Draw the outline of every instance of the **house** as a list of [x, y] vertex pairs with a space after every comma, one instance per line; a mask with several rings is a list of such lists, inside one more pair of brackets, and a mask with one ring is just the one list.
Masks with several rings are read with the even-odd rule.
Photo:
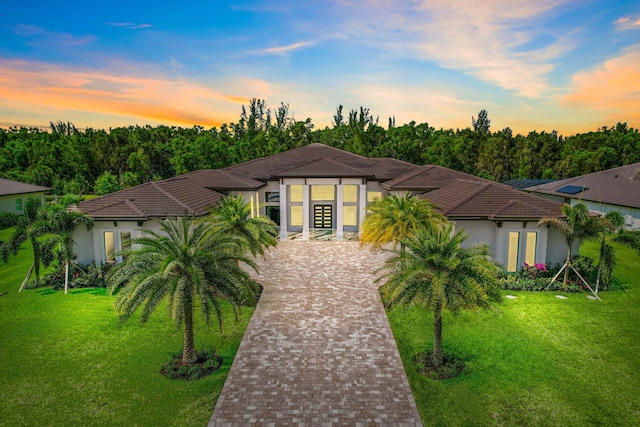
[[418, 166], [392, 158], [367, 158], [321, 144], [312, 144], [219, 170], [200, 170], [157, 182], [151, 182], [81, 203], [75, 208], [95, 218], [95, 227], [89, 232], [80, 228], [76, 232], [77, 251], [80, 263], [117, 261], [115, 253], [131, 245], [131, 238], [140, 234], [143, 229], [159, 229], [153, 219], [184, 215], [199, 217], [206, 215], [226, 194], [241, 194], [251, 205], [252, 215], [267, 216], [279, 225], [280, 240], [307, 240], [314, 239], [347, 240], [357, 239], [368, 204], [388, 194], [412, 194], [429, 199], [460, 228], [464, 228], [470, 236], [467, 244], [487, 243], [491, 246], [496, 260], [506, 266], [508, 271], [515, 271], [525, 263], [558, 263], [564, 261], [566, 246], [562, 234], [554, 228], [537, 228], [537, 221], [544, 217], [561, 216], [559, 203], [513, 189], [504, 185], [439, 166]]
[[45, 193], [51, 190], [51, 188], [42, 186], [34, 185], [22, 182], [15, 181], [3, 178], [0, 178], [0, 212], [8, 212], [16, 214], [22, 214], [23, 212], [24, 204], [29, 197], [38, 197], [43, 205], [45, 202]]
[[626, 228], [630, 230], [640, 230], [640, 162], [620, 167], [576, 177], [539, 185], [531, 186], [525, 191], [560, 202], [564, 202], [573, 205], [580, 203], [585, 204], [589, 210], [603, 215], [610, 211], [618, 211], [624, 216]]

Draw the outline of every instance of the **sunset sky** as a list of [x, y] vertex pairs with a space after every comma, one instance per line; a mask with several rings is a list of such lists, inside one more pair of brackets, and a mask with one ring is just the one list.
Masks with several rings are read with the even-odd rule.
[[395, 116], [398, 126], [412, 120], [439, 128], [467, 127], [482, 108], [488, 110], [493, 131], [509, 126], [516, 132], [557, 130], [564, 136], [622, 122], [640, 128], [640, 0], [546, 0], [328, 1], [103, 1], [25, 1], [6, 1], [0, 9], [0, 126], [23, 125], [47, 127], [50, 121], [71, 121], [79, 128], [105, 128], [138, 124], [191, 126], [197, 124], [209, 127], [238, 120], [242, 104], [259, 97], [274, 109], [283, 101], [298, 121], [310, 117], [317, 128], [329, 127], [338, 104], [348, 110], [367, 106], [385, 128], [389, 116]]

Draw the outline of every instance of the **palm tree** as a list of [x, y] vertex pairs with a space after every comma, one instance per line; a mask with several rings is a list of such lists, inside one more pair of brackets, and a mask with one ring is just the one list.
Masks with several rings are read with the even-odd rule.
[[596, 294], [598, 291], [600, 282], [607, 284], [611, 283], [613, 275], [613, 269], [615, 264], [613, 247], [606, 242], [606, 237], [609, 232], [618, 232], [624, 225], [624, 217], [619, 212], [613, 211], [609, 211], [602, 217], [598, 218], [598, 230], [601, 238], [600, 247], [600, 255], [598, 265], [598, 270], [595, 289]]
[[144, 324], [158, 305], [168, 295], [169, 313], [178, 327], [183, 327], [184, 339], [183, 364], [192, 364], [198, 360], [194, 344], [193, 315], [198, 304], [207, 322], [214, 314], [222, 331], [223, 321], [220, 300], [228, 300], [237, 312], [241, 303], [255, 303], [258, 286], [238, 264], [239, 260], [254, 268], [254, 262], [241, 254], [242, 241], [237, 237], [214, 229], [206, 223], [194, 224], [193, 220], [182, 217], [175, 220], [167, 219], [160, 222], [161, 233], [145, 230], [143, 236], [132, 240], [135, 247], [123, 263], [116, 266], [109, 276], [113, 293], [118, 292], [115, 307], [123, 322], [129, 319], [139, 307], [144, 306], [140, 320]]
[[437, 367], [443, 363], [442, 339], [442, 311], [447, 309], [455, 313], [464, 309], [473, 310], [479, 307], [489, 308], [491, 300], [501, 300], [497, 277], [498, 267], [492, 260], [486, 245], [462, 248], [461, 244], [467, 237], [463, 231], [454, 232], [451, 223], [440, 227], [417, 230], [413, 236], [403, 241], [409, 251], [393, 250], [394, 255], [387, 260], [381, 270], [383, 274], [377, 281], [386, 280], [380, 291], [387, 307], [413, 304], [428, 307], [434, 311], [433, 364]]
[[245, 203], [243, 195], [236, 196], [228, 196], [224, 198], [219, 206], [213, 209], [211, 215], [206, 219], [212, 224], [214, 229], [240, 237], [244, 240], [246, 247], [253, 256], [264, 253], [264, 249], [276, 246], [278, 233], [277, 226], [271, 219], [264, 217], [251, 217], [251, 208], [249, 204]]
[[[590, 215], [587, 207], [583, 203], [579, 203], [572, 207], [566, 203], [561, 207], [561, 211], [565, 218], [561, 218], [551, 217], [543, 218], [538, 222], [538, 226], [545, 225], [552, 225], [559, 229], [564, 234], [568, 248], [567, 259], [561, 270], [564, 269], [564, 276], [562, 286], [566, 287], [568, 280], [569, 268], [571, 268], [572, 249], [574, 241], [593, 236], [597, 233], [597, 226]], [[551, 282], [555, 281], [555, 277]]]
[[84, 224], [89, 231], [93, 226], [94, 222], [93, 218], [87, 216], [80, 212], [67, 211], [65, 207], [58, 205], [53, 205], [44, 210], [43, 218], [48, 231], [54, 234], [53, 239], [53, 243], [59, 248], [61, 259], [64, 263], [65, 274], [64, 293], [66, 294], [68, 290], [69, 274], [69, 268], [72, 261], [75, 256], [73, 232], [78, 226]]
[[414, 235], [417, 230], [434, 226], [443, 222], [444, 218], [434, 211], [430, 202], [416, 197], [412, 197], [408, 194], [401, 196], [391, 194], [383, 198], [375, 201], [368, 206], [368, 212], [363, 222], [360, 240], [362, 244], [370, 244], [378, 248], [387, 243], [394, 242], [399, 242], [402, 250], [404, 250], [404, 241]]
[[15, 227], [14, 231], [7, 241], [0, 244], [0, 253], [5, 263], [8, 262], [9, 256], [17, 254], [22, 243], [29, 239], [32, 246], [33, 261], [19, 291], [21, 291], [34, 272], [36, 277], [36, 283], [40, 282], [40, 268], [43, 255], [46, 259], [46, 251], [47, 247], [43, 247], [41, 237], [48, 232], [47, 224], [42, 218], [42, 213], [43, 207], [38, 197], [29, 197], [25, 202], [22, 214], [16, 216], [14, 221]]

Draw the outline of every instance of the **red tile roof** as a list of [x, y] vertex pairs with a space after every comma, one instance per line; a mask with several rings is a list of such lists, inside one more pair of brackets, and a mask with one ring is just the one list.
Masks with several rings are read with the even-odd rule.
[[[640, 208], [640, 163], [636, 163], [603, 171], [531, 187], [527, 188], [526, 191], [566, 198], [572, 198], [621, 206]], [[568, 185], [585, 188], [584, 192], [579, 190], [576, 194], [569, 194], [556, 191]]]

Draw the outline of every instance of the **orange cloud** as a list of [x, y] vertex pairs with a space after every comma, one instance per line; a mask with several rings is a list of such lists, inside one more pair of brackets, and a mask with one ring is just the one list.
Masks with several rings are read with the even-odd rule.
[[609, 120], [633, 122], [640, 125], [640, 43], [623, 51], [621, 55], [605, 62], [599, 66], [591, 70], [580, 72], [573, 77], [571, 93], [564, 96], [562, 100], [566, 104], [573, 106], [578, 106], [601, 111]]
[[[200, 124], [206, 126], [216, 126], [234, 120], [238, 110], [237, 105], [249, 102], [250, 97], [235, 94], [227, 95], [202, 84], [178, 78], [172, 79], [164, 76], [156, 77], [141, 77], [137, 75], [122, 75], [106, 70], [78, 70], [49, 64], [20, 61], [0, 61], [0, 110], [5, 116], [16, 111], [37, 111], [41, 114], [67, 112], [82, 112], [90, 115], [105, 114], [129, 117], [132, 122], [151, 120], [186, 125]], [[238, 80], [227, 83], [228, 90], [246, 88], [254, 96], [261, 96], [269, 91], [269, 85], [263, 82]]]
[[640, 17], [625, 16], [618, 19], [614, 23], [619, 30], [625, 30], [640, 29]]

